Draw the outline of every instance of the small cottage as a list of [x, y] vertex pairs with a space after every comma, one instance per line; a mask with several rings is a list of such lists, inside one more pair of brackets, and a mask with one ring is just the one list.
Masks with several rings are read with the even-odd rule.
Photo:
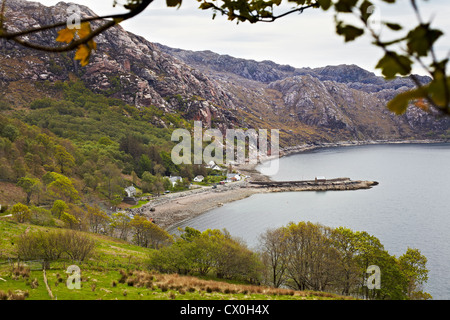
[[204, 176], [200, 175], [198, 175], [192, 180], [195, 182], [202, 182], [204, 180]]
[[125, 187], [125, 192], [126, 192], [128, 197], [134, 197], [136, 194], [136, 188], [134, 186], [130, 186], [126, 188]]
[[214, 168], [212, 167], [216, 166], [215, 162], [211, 160], [211, 162], [210, 160], [206, 166], [206, 168]]
[[177, 182], [181, 182], [182, 181], [182, 177], [180, 176], [170, 176], [169, 179], [172, 184], [172, 187], [176, 187], [175, 186]]
[[214, 170], [222, 171], [224, 170], [213, 161], [211, 161], [204, 167]]
[[130, 186], [124, 189], [125, 193], [126, 191], [127, 196], [124, 197], [123, 202], [124, 202], [131, 205], [136, 205], [138, 202], [139, 201], [135, 198], [136, 194], [136, 189], [134, 186]]

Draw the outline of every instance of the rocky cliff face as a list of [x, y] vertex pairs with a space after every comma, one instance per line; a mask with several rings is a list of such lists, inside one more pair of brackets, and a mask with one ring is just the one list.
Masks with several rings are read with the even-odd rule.
[[[372, 73], [353, 65], [330, 66], [314, 69], [283, 66], [270, 61], [259, 62], [219, 55], [209, 51], [197, 52], [175, 49], [152, 43], [143, 38], [127, 32], [119, 26], [111, 29], [97, 37], [98, 49], [92, 56], [89, 66], [82, 68], [73, 59], [73, 54], [50, 54], [29, 50], [9, 42], [0, 40], [0, 90], [2, 97], [19, 107], [25, 106], [38, 97], [52, 94], [52, 84], [59, 80], [80, 79], [93, 91], [123, 100], [137, 108], [153, 105], [166, 112], [178, 112], [188, 119], [202, 120], [206, 125], [221, 128], [240, 127], [272, 129], [280, 129], [282, 142], [284, 146], [320, 141], [397, 139], [439, 137], [448, 134], [449, 120], [438, 120], [418, 109], [413, 109], [403, 116], [394, 116], [385, 108], [386, 102], [400, 92], [414, 86], [409, 78], [386, 81]], [[22, 0], [7, 0], [6, 25], [12, 31], [65, 20], [68, 4], [61, 2], [52, 7]], [[55, 43], [56, 30], [30, 36], [30, 40], [39, 44]], [[83, 16], [95, 16], [89, 8], [81, 7]], [[423, 76], [424, 83], [430, 80]], [[154, 124], [160, 125], [156, 118]]]
[[[322, 68], [296, 68], [280, 65], [270, 61], [260, 62], [235, 58], [206, 51], [196, 52], [171, 48], [158, 44], [161, 49], [200, 70], [226, 87], [247, 102], [242, 109], [256, 116], [260, 113], [265, 120], [269, 119], [286, 133], [285, 139], [291, 144], [303, 141], [370, 140], [390, 140], [416, 138], [420, 139], [448, 137], [449, 119], [438, 119], [417, 108], [411, 108], [405, 115], [397, 116], [386, 110], [386, 103], [399, 93], [414, 87], [414, 82], [408, 77], [387, 81], [371, 72], [354, 65], [327, 66]], [[417, 76], [422, 83], [427, 84], [431, 78], [424, 76]]]
[[[165, 54], [154, 45], [143, 38], [127, 32], [118, 25], [95, 38], [99, 49], [92, 55], [89, 65], [83, 69], [73, 59], [73, 54], [51, 54], [28, 50], [6, 41], [1, 42], [0, 69], [0, 80], [3, 96], [17, 104], [25, 104], [36, 98], [36, 94], [24, 95], [16, 94], [20, 83], [29, 82], [36, 85], [43, 81], [53, 82], [59, 80], [64, 81], [77, 76], [92, 90], [117, 98], [137, 107], [153, 105], [167, 112], [180, 111], [188, 118], [202, 120], [206, 123], [210, 123], [212, 118], [220, 119], [225, 125], [232, 125], [236, 120], [233, 110], [237, 108], [231, 103], [230, 94], [202, 73], [169, 55]], [[34, 26], [46, 25], [67, 19], [67, 9], [69, 4], [61, 2], [50, 8], [37, 3], [20, 0], [12, 0], [7, 2], [6, 20], [9, 31], [21, 30]], [[44, 45], [55, 42], [57, 35], [56, 31], [35, 34], [29, 39], [35, 43]], [[89, 8], [80, 6], [83, 17], [96, 16]], [[36, 91], [35, 85], [31, 90]], [[224, 113], [222, 109], [229, 111]]]

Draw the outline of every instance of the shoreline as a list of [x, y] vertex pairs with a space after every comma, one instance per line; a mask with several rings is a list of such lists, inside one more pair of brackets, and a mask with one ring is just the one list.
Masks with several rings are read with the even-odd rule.
[[[244, 199], [254, 194], [268, 192], [258, 188], [235, 186], [218, 186], [217, 189], [206, 190], [202, 192], [190, 193], [187, 191], [182, 194], [181, 193], [176, 197], [158, 204], [150, 202], [135, 210], [135, 212], [139, 212], [153, 219], [157, 225], [166, 230], [172, 229], [176, 228], [179, 224], [187, 220], [194, 218], [211, 210], [228, 203]], [[155, 211], [150, 211], [151, 207]], [[232, 182], [236, 184], [239, 182]]]
[[322, 143], [306, 144], [289, 147], [287, 147], [280, 151], [280, 157], [286, 156], [294, 154], [326, 148], [345, 147], [357, 146], [374, 145], [383, 145], [406, 144], [429, 144], [450, 143], [449, 139], [412, 139], [408, 140], [379, 140], [357, 141], [346, 141], [327, 143]]
[[[132, 211], [136, 214], [142, 214], [150, 218], [153, 218], [156, 224], [167, 231], [176, 229], [182, 223], [188, 220], [199, 216], [211, 210], [228, 203], [244, 199], [253, 195], [261, 193], [284, 192], [318, 191], [333, 190], [346, 190], [367, 189], [374, 185], [379, 184], [373, 181], [356, 181], [354, 188], [342, 188], [338, 187], [333, 189], [307, 188], [263, 188], [253, 185], [247, 180], [262, 182], [269, 182], [272, 180], [255, 169], [261, 163], [255, 164], [246, 164], [235, 165], [236, 170], [242, 174], [250, 177], [241, 181], [228, 183], [224, 185], [219, 185], [215, 190], [211, 187], [204, 187], [163, 196], [163, 197], [150, 202]], [[413, 144], [426, 144], [449, 143], [445, 140], [378, 140], [376, 141], [346, 141], [334, 143], [327, 143], [307, 144], [285, 148], [280, 151], [279, 158], [291, 155], [324, 148], [372, 145]], [[271, 161], [270, 156], [264, 161]]]

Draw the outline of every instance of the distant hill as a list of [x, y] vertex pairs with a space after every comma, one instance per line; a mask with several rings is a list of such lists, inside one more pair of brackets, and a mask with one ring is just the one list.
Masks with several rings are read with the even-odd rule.
[[[268, 83], [286, 78], [295, 76], [310, 75], [322, 81], [332, 81], [346, 84], [351, 88], [369, 92], [377, 92], [386, 89], [412, 88], [415, 84], [407, 77], [400, 77], [393, 80], [387, 81], [383, 78], [356, 65], [348, 65], [326, 66], [318, 68], [297, 68], [287, 65], [282, 65], [267, 60], [259, 62], [254, 60], [250, 60], [237, 58], [227, 55], [222, 55], [209, 51], [194, 51], [171, 48], [161, 44], [156, 45], [165, 52], [178, 58], [188, 64], [201, 70], [209, 75], [214, 75], [215, 72], [230, 73], [237, 75], [243, 78], [260, 82]], [[422, 83], [428, 83], [431, 79], [431, 77], [416, 75]]]
[[[400, 117], [392, 114], [385, 108], [386, 102], [398, 93], [413, 87], [411, 79], [403, 78], [387, 81], [366, 70], [354, 65], [325, 66], [321, 68], [297, 68], [268, 61], [260, 62], [236, 58], [207, 51], [196, 52], [170, 48], [153, 42], [128, 32], [119, 26], [109, 30], [97, 37], [98, 47], [87, 67], [82, 68], [73, 59], [73, 53], [63, 54], [50, 54], [29, 50], [1, 39], [0, 70], [1, 99], [17, 108], [27, 108], [34, 99], [45, 97], [59, 98], [54, 89], [55, 82], [80, 79], [88, 89], [125, 102], [136, 107], [154, 106], [166, 114], [178, 113], [186, 120], [202, 120], [205, 127], [215, 127], [223, 130], [234, 127], [249, 128], [281, 129], [282, 146], [293, 146], [306, 143], [331, 142], [354, 140], [444, 139], [449, 137], [449, 119], [440, 120], [415, 107]], [[65, 19], [67, 3], [61, 2], [51, 7], [23, 0], [11, 0], [7, 2], [6, 20], [9, 30], [19, 30], [31, 25], [43, 25]], [[56, 30], [30, 36], [30, 40], [42, 44], [55, 43]], [[152, 124], [160, 126], [171, 126], [170, 122], [156, 116]], [[96, 15], [89, 8], [81, 6], [83, 17]], [[420, 80], [426, 83], [430, 79], [422, 76]]]

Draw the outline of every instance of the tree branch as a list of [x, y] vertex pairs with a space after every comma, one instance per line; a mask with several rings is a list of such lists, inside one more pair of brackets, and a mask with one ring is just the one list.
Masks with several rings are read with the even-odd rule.
[[211, 9], [216, 10], [220, 12], [224, 15], [226, 15], [230, 17], [237, 18], [242, 21], [248, 20], [250, 23], [263, 22], [273, 22], [278, 19], [286, 16], [296, 12], [303, 13], [304, 10], [311, 8], [318, 8], [320, 3], [316, 2], [316, 3], [309, 5], [293, 9], [277, 16], [271, 15], [266, 17], [262, 16], [258, 13], [259, 14], [253, 15], [250, 11], [249, 14], [255, 19], [249, 19], [249, 17], [238, 14], [232, 13], [230, 11], [220, 7], [212, 3], [208, 3], [210, 6], [206, 9]]
[[[374, 44], [382, 49], [386, 55], [389, 55], [396, 63], [399, 66], [406, 72], [410, 71], [409, 70], [408, 66], [405, 66], [400, 59], [386, 47], [392, 43], [382, 42], [380, 36], [372, 29], [368, 23], [368, 21], [359, 16], [360, 19], [369, 31], [371, 35], [374, 40]], [[444, 107], [441, 107], [435, 103], [432, 97], [428, 93], [425, 98], [425, 99], [430, 105], [433, 109], [437, 111], [442, 115], [450, 115], [450, 109], [448, 108], [449, 102], [449, 96], [447, 82], [445, 75], [445, 67], [444, 70], [440, 70], [444, 76], [443, 80], [445, 84], [446, 104]], [[420, 81], [415, 75], [411, 73], [409, 77], [414, 83], [418, 89], [425, 88]], [[411, 0], [412, 5], [416, 13], [418, 20], [422, 25], [422, 21], [415, 0]], [[413, 57], [420, 61], [418, 61], [431, 76], [433, 79], [433, 72], [424, 66], [420, 58], [412, 56]], [[431, 51], [433, 62], [438, 69], [438, 64], [435, 57], [432, 44], [430, 51]], [[396, 43], [397, 41], [393, 42]]]
[[4, 15], [3, 13], [6, 0], [4, 0], [2, 4], [2, 11], [0, 23], [0, 38], [11, 40], [21, 45], [32, 49], [49, 52], [65, 52], [74, 50], [80, 45], [87, 43], [96, 36], [121, 22], [134, 17], [146, 9], [154, 0], [142, 0], [142, 2], [127, 13], [121, 14], [85, 18], [80, 20], [80, 22], [88, 22], [109, 19], [114, 19], [92, 31], [89, 35], [81, 39], [72, 42], [68, 45], [59, 47], [52, 47], [37, 45], [20, 39], [19, 37], [30, 34], [57, 28], [62, 26], [66, 26], [68, 22], [61, 22], [50, 25], [40, 27], [22, 31], [13, 33], [6, 33], [3, 25], [4, 21], [3, 22]]

